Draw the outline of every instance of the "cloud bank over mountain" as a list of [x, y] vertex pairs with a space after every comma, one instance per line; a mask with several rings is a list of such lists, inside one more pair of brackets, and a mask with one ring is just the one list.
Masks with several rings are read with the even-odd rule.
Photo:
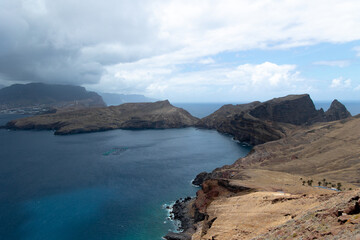
[[[310, 2], [302, 1], [265, 1], [261, 0], [235, 1], [228, 0], [220, 1], [144, 1], [140, 0], [128, 1], [111, 0], [104, 2], [89, 0], [70, 1], [66, 0], [3, 0], [0, 5], [0, 84], [8, 85], [17, 82], [34, 82], [61, 83], [83, 85], [94, 90], [105, 92], [138, 93], [160, 98], [173, 97], [175, 101], [192, 95], [196, 101], [207, 100], [206, 96], [213, 94], [230, 99], [235, 99], [238, 94], [243, 94], [251, 88], [253, 94], [283, 93], [313, 89], [331, 85], [331, 80], [342, 76], [330, 76], [325, 83], [319, 84], [311, 79], [302, 76], [301, 61], [293, 58], [289, 52], [288, 62], [280, 61], [276, 56], [293, 49], [310, 47], [325, 43], [340, 45], [360, 40], [360, 1], [334, 0]], [[339, 56], [324, 55], [320, 60], [309, 59], [313, 66], [341, 67], [345, 69], [351, 67], [352, 62]], [[255, 61], [247, 61], [246, 52], [255, 50], [265, 54], [274, 50], [274, 57], [264, 57], [261, 53]], [[360, 43], [350, 48], [356, 61]], [[226, 53], [235, 53], [230, 57], [226, 58]]]

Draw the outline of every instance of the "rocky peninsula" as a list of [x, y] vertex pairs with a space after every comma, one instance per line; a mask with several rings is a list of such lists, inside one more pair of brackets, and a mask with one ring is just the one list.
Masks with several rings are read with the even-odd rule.
[[[305, 94], [278, 98], [262, 103], [258, 102], [242, 105], [225, 105], [213, 114], [200, 120], [196, 126], [210, 128], [233, 135], [236, 139], [256, 145], [247, 156], [238, 160], [234, 164], [216, 169], [210, 173], [200, 173], [192, 183], [202, 186], [195, 199], [187, 206], [189, 215], [194, 221], [194, 225], [182, 234], [171, 235], [171, 240], [182, 239], [193, 231], [191, 240], [203, 240], [214, 239], [218, 240], [239, 239], [350, 239], [360, 236], [360, 210], [359, 203], [360, 193], [357, 189], [360, 185], [359, 162], [360, 116], [353, 117], [340, 102], [334, 100], [328, 111], [316, 110], [309, 96]], [[196, 218], [195, 213], [204, 217], [200, 219]]]
[[7, 123], [6, 128], [11, 129], [20, 129], [27, 130], [31, 129], [44, 130], [55, 130], [56, 135], [74, 134], [109, 130], [116, 129], [155, 129], [178, 128], [193, 126], [198, 120], [183, 109], [172, 106], [167, 100], [153, 103], [128, 103], [117, 106], [95, 108], [41, 115], [14, 120]]

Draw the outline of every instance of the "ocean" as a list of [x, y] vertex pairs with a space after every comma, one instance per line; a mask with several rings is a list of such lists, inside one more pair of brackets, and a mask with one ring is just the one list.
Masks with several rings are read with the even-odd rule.
[[[0, 239], [13, 240], [60, 240], [83, 239], [154, 240], [159, 239], [169, 231], [176, 229], [174, 223], [167, 218], [168, 213], [164, 206], [186, 196], [194, 196], [197, 190], [190, 182], [201, 171], [210, 171], [220, 166], [233, 163], [236, 159], [248, 153], [251, 147], [233, 141], [231, 137], [212, 130], [201, 130], [193, 128], [154, 130], [120, 130], [65, 136], [55, 136], [52, 131], [12, 131], [0, 129]], [[1, 115], [0, 125], [16, 116]]]

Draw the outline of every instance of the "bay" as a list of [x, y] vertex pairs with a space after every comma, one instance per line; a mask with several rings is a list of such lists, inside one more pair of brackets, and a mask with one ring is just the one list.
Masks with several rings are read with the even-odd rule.
[[[64, 136], [55, 136], [52, 131], [16, 131], [0, 130], [0, 239], [23, 239], [27, 240], [48, 239], [97, 239], [146, 240], [159, 239], [170, 230], [175, 230], [174, 224], [167, 219], [167, 212], [164, 206], [182, 197], [194, 196], [198, 189], [189, 183], [199, 172], [212, 170], [225, 164], [231, 164], [238, 158], [248, 153], [250, 147], [233, 141], [231, 137], [212, 130], [201, 130], [193, 128], [178, 129], [128, 131], [122, 130]], [[0, 116], [1, 125], [8, 120], [10, 116]]]

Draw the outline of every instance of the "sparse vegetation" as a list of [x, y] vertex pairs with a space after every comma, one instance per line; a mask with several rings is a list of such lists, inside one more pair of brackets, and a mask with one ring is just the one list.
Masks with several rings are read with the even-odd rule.
[[311, 179], [307, 181], [308, 185], [311, 186], [312, 186], [313, 180]]

